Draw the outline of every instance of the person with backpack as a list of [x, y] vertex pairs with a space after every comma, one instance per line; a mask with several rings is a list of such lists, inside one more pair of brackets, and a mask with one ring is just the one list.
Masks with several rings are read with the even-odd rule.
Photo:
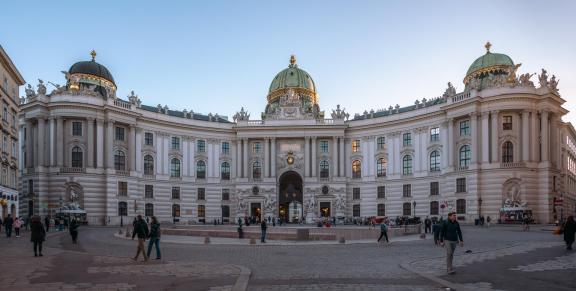
[[380, 236], [377, 241], [379, 243], [383, 236], [386, 240], [386, 243], [389, 243], [389, 241], [387, 233], [388, 227], [385, 221], [382, 221], [380, 224]]
[[146, 263], [148, 260], [148, 258], [144, 247], [144, 243], [149, 234], [148, 226], [144, 220], [141, 215], [138, 215], [136, 221], [132, 224], [134, 224], [132, 239], [136, 236], [138, 236], [138, 243], [137, 254], [132, 260], [137, 261], [140, 254], [141, 252], [142, 254]]

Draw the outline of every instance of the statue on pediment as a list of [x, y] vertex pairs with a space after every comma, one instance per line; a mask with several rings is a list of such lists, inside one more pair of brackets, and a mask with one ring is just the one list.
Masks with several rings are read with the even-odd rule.
[[541, 74], [538, 76], [541, 89], [543, 87], [547, 87], [548, 85], [548, 75], [546, 70], [544, 69], [542, 69]]
[[44, 84], [43, 80], [39, 79], [38, 78], [39, 84], [37, 86], [38, 88], [37, 93], [38, 91], [38, 95], [46, 95], [46, 86]]
[[557, 87], [559, 80], [556, 80], [556, 79], [555, 75], [553, 75], [550, 80], [549, 83], [548, 88], [549, 86], [550, 91], [555, 92], [553, 93], [558, 93], [558, 89]]

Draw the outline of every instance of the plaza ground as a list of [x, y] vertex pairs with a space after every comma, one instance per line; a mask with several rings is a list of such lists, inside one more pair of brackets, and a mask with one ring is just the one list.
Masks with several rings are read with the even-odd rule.
[[444, 249], [435, 247], [431, 239], [422, 240], [415, 236], [393, 238], [392, 244], [386, 245], [368, 241], [348, 242], [344, 244], [320, 242], [300, 243], [295, 242], [248, 245], [245, 240], [227, 239], [226, 243], [219, 243], [217, 238], [211, 238], [211, 244], [203, 244], [203, 238], [187, 238], [166, 236], [162, 244], [162, 261], [132, 262], [136, 249], [136, 242], [115, 236], [119, 228], [85, 227], [80, 228], [80, 245], [73, 245], [67, 233], [50, 232], [45, 245], [44, 258], [34, 258], [28, 232], [21, 238], [0, 238], [3, 270], [0, 274], [0, 287], [15, 290], [446, 290], [450, 288], [458, 290], [575, 290], [576, 253], [565, 251], [561, 237], [552, 235], [550, 226], [534, 226], [530, 232], [521, 232], [519, 226], [495, 226], [489, 229], [464, 226], [465, 248], [458, 248], [455, 260], [456, 275], [445, 275]]

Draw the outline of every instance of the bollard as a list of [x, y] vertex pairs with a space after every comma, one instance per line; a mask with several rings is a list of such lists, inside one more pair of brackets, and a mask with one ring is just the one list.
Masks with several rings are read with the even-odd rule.
[[210, 244], [210, 237], [208, 236], [207, 235], [204, 239], [204, 244]]
[[339, 242], [339, 243], [344, 244], [345, 242], [345, 238], [344, 236], [340, 237]]

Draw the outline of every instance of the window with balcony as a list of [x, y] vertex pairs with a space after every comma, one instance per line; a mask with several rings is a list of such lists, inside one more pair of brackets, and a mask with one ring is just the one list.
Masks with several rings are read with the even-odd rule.
[[352, 163], [352, 178], [355, 179], [360, 179], [362, 174], [361, 171], [361, 162], [358, 160], [354, 160]]
[[411, 184], [404, 184], [403, 187], [403, 197], [410, 197], [412, 196], [411, 189]]
[[262, 167], [261, 169], [261, 164], [259, 161], [255, 161], [252, 165], [252, 178], [255, 179], [261, 179], [261, 173]]
[[153, 133], [149, 132], [146, 132], [144, 135], [144, 144], [147, 146], [153, 146], [154, 142], [153, 144], [154, 137], [153, 139]]
[[461, 168], [465, 168], [469, 166], [471, 158], [471, 154], [470, 147], [469, 145], [465, 145], [461, 147], [459, 151], [459, 165]]
[[358, 139], [352, 141], [352, 152], [354, 152], [355, 153], [360, 151], [360, 140]]
[[82, 122], [72, 122], [72, 135], [75, 136], [82, 136]]
[[230, 180], [230, 164], [227, 162], [223, 162], [221, 165], [221, 179], [224, 180]]
[[74, 168], [82, 168], [83, 166], [83, 152], [81, 148], [77, 146], [75, 146], [72, 150], [72, 161], [71, 166]]
[[438, 142], [440, 137], [440, 131], [439, 127], [435, 127], [430, 129], [430, 141], [433, 142]]
[[469, 120], [464, 120], [466, 121], [461, 121], [459, 125], [460, 125], [460, 136], [466, 136], [470, 135], [470, 124]]
[[433, 172], [440, 171], [440, 156], [439, 152], [435, 150], [436, 151], [432, 151], [430, 155], [430, 171]]
[[513, 156], [513, 146], [512, 142], [508, 141], [507, 141], [502, 144], [502, 162], [505, 163], [511, 163], [514, 161]]
[[503, 130], [511, 130], [513, 129], [512, 124], [512, 116], [503, 116], [503, 121], [502, 126], [503, 124]]
[[329, 178], [329, 164], [327, 161], [323, 160], [324, 161], [321, 161], [319, 166], [320, 168], [320, 178]]
[[171, 161], [170, 172], [170, 176], [173, 178], [177, 178], [181, 177], [181, 165], [180, 160], [176, 158], [172, 158]]
[[115, 153], [114, 158], [114, 162], [115, 170], [120, 171], [125, 171], [126, 169], [126, 157], [124, 152], [120, 150], [117, 150]]
[[411, 133], [404, 133], [403, 136], [403, 146], [411, 146], [412, 144], [412, 138]]
[[466, 178], [457, 178], [456, 183], [456, 192], [459, 193], [465, 193], [467, 191], [466, 182]]
[[405, 155], [403, 158], [403, 175], [410, 175], [413, 173], [412, 168], [412, 159], [411, 155]]
[[381, 159], [378, 159], [376, 164], [377, 168], [377, 177], [384, 177], [386, 176], [386, 172], [387, 164], [384, 158], [379, 158]]
[[205, 179], [206, 177], [206, 164], [204, 161], [200, 160], [196, 162], [196, 175], [197, 179]]
[[146, 155], [144, 158], [144, 175], [154, 175], [154, 158], [150, 155]]

